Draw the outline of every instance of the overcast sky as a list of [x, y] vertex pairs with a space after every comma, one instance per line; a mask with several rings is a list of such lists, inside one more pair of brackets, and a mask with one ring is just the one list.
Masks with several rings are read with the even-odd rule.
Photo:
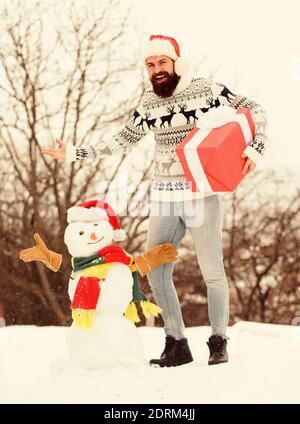
[[187, 0], [183, 2], [171, 0], [133, 0], [139, 23], [145, 36], [152, 34], [165, 34], [177, 38], [182, 48], [182, 54], [186, 54], [196, 62], [206, 57], [199, 75], [207, 76], [209, 69], [214, 69], [221, 65], [214, 79], [259, 102], [266, 108], [269, 116], [268, 132], [272, 143], [265, 158], [265, 163], [296, 170], [300, 167], [300, 137], [299, 133], [300, 111], [299, 103], [300, 97], [300, 4], [299, 0], [279, 0], [275, 2], [268, 0], [253, 0], [249, 2], [238, 0]]

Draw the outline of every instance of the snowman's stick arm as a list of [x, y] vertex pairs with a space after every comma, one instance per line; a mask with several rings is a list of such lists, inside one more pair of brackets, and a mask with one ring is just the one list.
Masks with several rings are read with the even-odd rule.
[[21, 250], [19, 253], [19, 258], [25, 262], [40, 261], [53, 271], [56, 272], [58, 271], [62, 262], [62, 255], [53, 251], [49, 250], [46, 245], [41, 238], [38, 233], [34, 233], [34, 237], [36, 244], [35, 246], [25, 249]]

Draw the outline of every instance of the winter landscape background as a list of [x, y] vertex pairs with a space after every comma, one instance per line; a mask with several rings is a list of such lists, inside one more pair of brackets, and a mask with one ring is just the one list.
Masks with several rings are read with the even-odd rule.
[[[300, 83], [299, 17], [300, 7], [298, 0], [251, 2], [251, 8], [236, 0], [206, 2], [190, 0], [183, 6], [171, 1], [103, 0], [75, 1], [0, 0], [0, 178], [2, 189], [0, 193], [0, 246], [1, 250], [0, 301], [0, 402], [67, 401], [101, 401], [146, 401], [148, 393], [153, 402], [254, 402], [299, 402], [296, 386], [299, 370], [296, 358], [299, 353], [298, 325], [300, 320], [300, 254], [299, 137], [298, 126]], [[195, 65], [195, 73], [226, 84], [232, 91], [244, 94], [262, 104], [268, 112], [270, 142], [263, 161], [242, 183], [236, 192], [224, 194], [223, 252], [231, 299], [230, 324], [230, 363], [217, 369], [206, 366], [208, 326], [206, 291], [189, 235], [182, 242], [176, 267], [175, 280], [191, 345], [196, 361], [188, 366], [170, 370], [151, 370], [146, 367], [136, 371], [136, 385], [142, 389], [128, 392], [117, 378], [122, 374], [125, 381], [133, 376], [130, 370], [105, 370], [101, 375], [57, 376], [54, 359], [64, 354], [64, 338], [71, 321], [67, 286], [70, 269], [70, 258], [63, 241], [67, 209], [77, 202], [96, 197], [108, 200], [115, 208], [128, 237], [122, 247], [135, 255], [145, 250], [149, 188], [154, 141], [149, 135], [129, 154], [89, 163], [77, 163], [70, 166], [55, 163], [41, 155], [41, 148], [54, 145], [55, 137], [80, 146], [108, 137], [127, 121], [140, 100], [148, 82], [139, 55], [142, 42], [151, 33], [174, 35]], [[50, 249], [63, 254], [63, 265], [57, 274], [35, 263], [25, 264], [18, 259], [18, 251], [33, 245], [33, 232], [39, 232]], [[161, 352], [163, 335], [160, 321], [142, 321], [139, 328], [148, 358]], [[71, 389], [79, 378], [96, 390], [79, 393]], [[216, 395], [213, 382], [220, 378], [223, 385]], [[145, 278], [142, 288], [151, 296], [150, 289]], [[98, 388], [99, 378], [109, 390]], [[114, 384], [121, 385], [118, 399]], [[176, 392], [179, 380], [182, 391]], [[239, 386], [246, 381], [245, 390]]]

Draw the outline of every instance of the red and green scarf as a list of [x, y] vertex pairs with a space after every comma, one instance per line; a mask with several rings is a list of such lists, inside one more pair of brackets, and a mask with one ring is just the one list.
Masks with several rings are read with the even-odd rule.
[[161, 313], [161, 309], [156, 305], [150, 302], [140, 288], [138, 272], [132, 256], [119, 246], [115, 245], [110, 245], [100, 250], [95, 254], [85, 258], [76, 257], [72, 257], [72, 264], [73, 272], [80, 272], [80, 276], [71, 305], [73, 319], [77, 325], [82, 328], [88, 328], [92, 327], [93, 318], [101, 291], [101, 283], [112, 263], [117, 262], [122, 263], [128, 266], [132, 272], [133, 280], [133, 298], [124, 314], [126, 317], [134, 322], [140, 322], [136, 307], [135, 302], [140, 302], [141, 307], [145, 317], [156, 316]]

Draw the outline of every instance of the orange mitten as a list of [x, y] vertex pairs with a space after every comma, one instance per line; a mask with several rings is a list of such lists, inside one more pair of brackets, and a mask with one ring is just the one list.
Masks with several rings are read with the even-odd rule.
[[25, 262], [38, 261], [42, 262], [49, 268], [56, 273], [59, 269], [62, 261], [62, 255], [58, 253], [49, 250], [41, 238], [38, 233], [34, 233], [34, 238], [36, 242], [36, 246], [29, 248], [23, 250], [19, 252], [19, 258]]
[[163, 264], [171, 262], [175, 262], [177, 258], [178, 252], [175, 246], [171, 243], [168, 242], [163, 244], [157, 245], [152, 248], [140, 256], [134, 258], [135, 263], [141, 276], [144, 276], [152, 270]]

